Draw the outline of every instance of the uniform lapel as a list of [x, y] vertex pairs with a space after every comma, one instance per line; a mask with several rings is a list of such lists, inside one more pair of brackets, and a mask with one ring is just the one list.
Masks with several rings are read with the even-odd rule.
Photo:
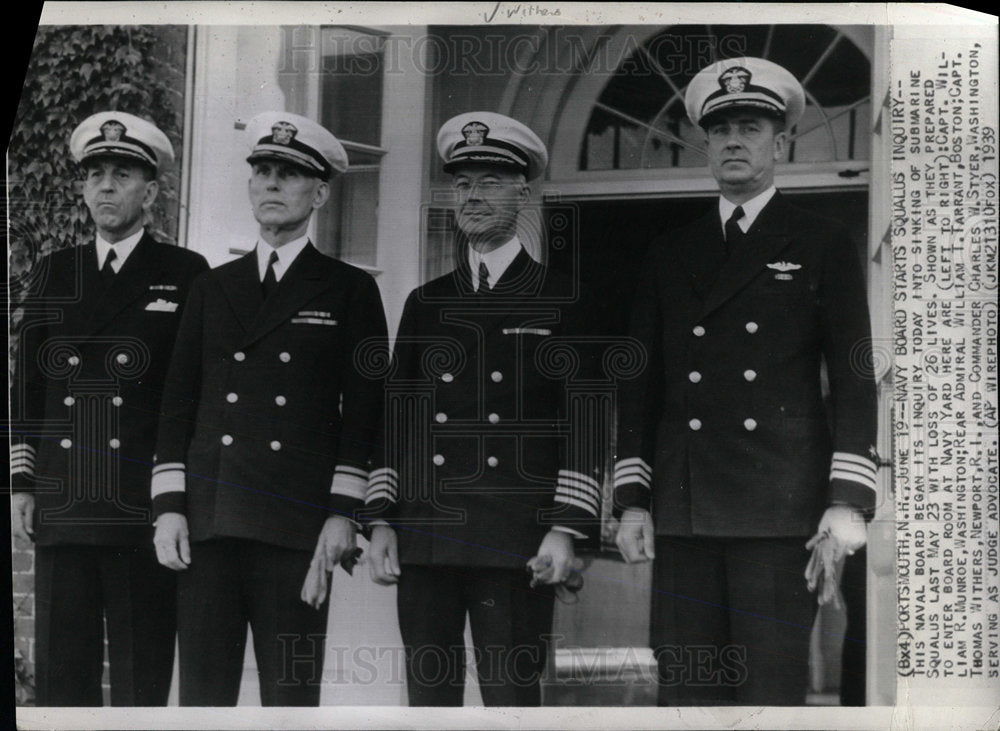
[[[300, 253], [281, 279], [271, 297], [260, 306], [241, 346], [248, 346], [285, 322], [295, 313], [296, 309], [330, 287], [331, 283], [327, 275], [331, 261], [317, 250], [309, 243]], [[254, 268], [257, 291], [260, 292], [260, 285]]]
[[96, 246], [95, 242], [80, 247], [79, 256], [77, 263], [83, 273], [82, 280], [82, 293], [83, 297], [100, 297], [102, 293], [97, 259]]
[[[148, 234], [144, 234], [110, 285], [95, 304], [85, 327], [85, 334], [93, 334], [103, 329], [126, 307], [140, 297], [148, 293], [150, 285], [159, 274], [162, 263], [156, 251], [155, 242]], [[96, 276], [96, 252], [89, 257], [93, 262]], [[99, 277], [95, 276], [93, 285], [98, 286]]]
[[532, 259], [526, 250], [522, 249], [487, 295], [491, 297], [531, 297], [537, 294], [542, 281], [543, 267]]
[[732, 253], [722, 268], [702, 311], [701, 318], [705, 317], [743, 289], [791, 240], [787, 227], [786, 204], [777, 192], [761, 212], [744, 239]]
[[458, 256], [458, 264], [451, 277], [454, 288], [453, 295], [444, 299], [437, 307], [439, 322], [448, 329], [448, 335], [457, 339], [465, 352], [473, 352], [483, 339], [499, 328], [508, 319], [518, 314], [519, 309], [538, 289], [543, 269], [522, 249], [490, 291], [476, 294], [472, 286], [467, 251]]
[[457, 296], [463, 299], [471, 297], [476, 304], [490, 302], [490, 298], [529, 297], [537, 293], [542, 281], [543, 267], [532, 259], [523, 247], [493, 287], [484, 293], [476, 293], [472, 283], [472, 274], [467, 251], [463, 251], [457, 258], [458, 264], [452, 274]]
[[226, 276], [220, 278], [222, 291], [244, 332], [248, 332], [252, 327], [262, 304], [262, 291], [259, 276], [255, 251], [251, 250], [226, 269]]
[[489, 315], [488, 295], [477, 293], [473, 287], [467, 248], [462, 248], [456, 256], [456, 267], [452, 272], [450, 278], [453, 289], [444, 296], [441, 301], [435, 303], [436, 316], [441, 326], [447, 329], [448, 336], [458, 340], [461, 348], [467, 353], [472, 351], [478, 346], [481, 321]]
[[[532, 296], [538, 293], [544, 270], [522, 249], [489, 292], [477, 294], [472, 287], [467, 255], [459, 260], [465, 262], [464, 267], [460, 264], [455, 277], [459, 308], [445, 307], [441, 310], [442, 324], [457, 325], [456, 331], [450, 334], [457, 338], [466, 352], [470, 352], [479, 345], [481, 338], [488, 337], [510, 319], [523, 313], [523, 305], [531, 303]], [[460, 324], [475, 322], [475, 326]]]
[[700, 299], [706, 300], [726, 261], [725, 244], [717, 208], [713, 206], [709, 213], [694, 223], [687, 237], [678, 243], [677, 255], [688, 274], [690, 284]]
[[96, 246], [94, 242], [74, 247], [74, 257], [63, 266], [54, 266], [47, 272], [44, 281], [47, 292], [57, 293], [68, 304], [62, 308], [63, 327], [66, 332], [88, 334], [87, 328], [97, 306], [103, 295], [103, 287], [97, 267]]

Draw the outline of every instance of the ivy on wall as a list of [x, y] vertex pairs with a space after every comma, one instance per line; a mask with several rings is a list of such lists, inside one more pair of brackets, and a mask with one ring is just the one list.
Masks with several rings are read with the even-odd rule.
[[[94, 231], [80, 191], [81, 171], [69, 152], [69, 136], [80, 121], [97, 111], [120, 110], [151, 120], [167, 134], [178, 154], [181, 150], [181, 114], [183, 110], [184, 28], [173, 26], [43, 26], [38, 29], [9, 146], [9, 170], [11, 274], [15, 279], [44, 254], [91, 239]], [[176, 241], [178, 176], [176, 168], [160, 175], [161, 190], [153, 210], [149, 229], [161, 240]]]
[[[186, 26], [42, 26], [38, 30], [8, 148], [7, 199], [9, 277], [5, 303], [12, 336], [8, 342], [8, 376], [12, 372], [22, 311], [17, 305], [31, 285], [37, 261], [49, 252], [93, 240], [94, 228], [82, 197], [82, 174], [69, 152], [69, 140], [74, 128], [89, 115], [104, 110], [120, 110], [151, 120], [167, 134], [178, 158], [181, 154], [187, 44]], [[33, 560], [31, 547], [14, 547], [13, 603], [15, 650], [15, 696], [17, 705], [32, 705], [34, 698], [33, 636], [34, 632]], [[179, 164], [159, 174], [160, 191], [146, 227], [161, 241], [176, 243], [179, 213]]]

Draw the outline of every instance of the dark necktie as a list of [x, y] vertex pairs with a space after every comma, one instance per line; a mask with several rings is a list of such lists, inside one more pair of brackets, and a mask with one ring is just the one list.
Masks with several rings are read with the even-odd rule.
[[478, 285], [476, 290], [477, 294], [489, 293], [490, 289], [488, 281], [489, 279], [489, 271], [485, 263], [481, 261], [479, 265], [478, 278]]
[[730, 255], [745, 235], [745, 234], [736, 222], [744, 216], [744, 211], [742, 206], [737, 206], [730, 217], [725, 224], [725, 234], [727, 255]]
[[268, 262], [268, 266], [262, 284], [263, 297], [267, 299], [274, 291], [277, 287], [278, 283], [274, 268], [278, 260], [278, 256], [276, 251], [272, 251]]
[[116, 273], [111, 264], [117, 259], [117, 253], [113, 246], [109, 250], [104, 262], [103, 266], [100, 271], [101, 279], [104, 285], [107, 286], [113, 281]]

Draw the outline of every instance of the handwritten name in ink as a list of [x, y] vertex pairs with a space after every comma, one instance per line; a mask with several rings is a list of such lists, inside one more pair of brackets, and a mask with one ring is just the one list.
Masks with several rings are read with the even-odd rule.
[[497, 1], [491, 14], [483, 13], [484, 22], [490, 23], [499, 15], [501, 19], [510, 19], [516, 17], [532, 17], [561, 16], [561, 12], [559, 8], [549, 9], [537, 5], [525, 4], [510, 5], [502, 8], [504, 3]]

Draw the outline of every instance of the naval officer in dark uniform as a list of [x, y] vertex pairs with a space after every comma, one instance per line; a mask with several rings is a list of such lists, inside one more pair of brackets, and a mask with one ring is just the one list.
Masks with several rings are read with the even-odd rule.
[[[875, 504], [876, 393], [870, 365], [870, 326], [863, 275], [857, 250], [840, 223], [795, 206], [774, 187], [775, 167], [805, 106], [802, 86], [787, 70], [763, 59], [745, 58], [717, 62], [697, 74], [686, 91], [687, 116], [706, 131], [709, 166], [722, 192], [717, 204], [701, 219], [652, 243], [635, 296], [631, 332], [647, 349], [651, 360], [644, 377], [624, 385], [616, 467], [616, 510], [622, 517], [617, 542], [627, 560], [655, 560], [651, 642], [659, 660], [661, 704], [803, 704], [807, 685], [809, 637], [815, 602], [806, 589], [807, 539], [818, 530], [842, 554], [858, 549], [865, 541], [865, 515]], [[830, 410], [825, 409], [821, 391], [821, 362], [825, 363], [830, 385]]]
[[348, 157], [335, 136], [312, 120], [284, 112], [266, 112], [248, 122], [249, 199], [261, 233], [253, 251], [200, 277], [195, 283], [168, 372], [152, 487], [157, 526], [155, 545], [161, 563], [178, 571], [178, 625], [180, 660], [180, 700], [183, 705], [235, 705], [238, 697], [248, 625], [252, 630], [263, 705], [319, 705], [328, 604], [325, 596], [315, 609], [299, 598], [314, 552], [330, 568], [355, 547], [354, 511], [363, 505], [374, 428], [382, 409], [383, 384], [355, 368], [355, 352], [362, 340], [387, 336], [378, 287], [367, 273], [318, 252], [306, 234], [311, 214], [328, 200], [330, 177], [347, 169]]
[[148, 481], [165, 370], [191, 283], [208, 265], [199, 254], [155, 241], [144, 226], [158, 192], [157, 173], [173, 161], [173, 148], [164, 133], [149, 121], [114, 110], [89, 116], [74, 130], [69, 147], [83, 171], [83, 197], [96, 227], [96, 241], [54, 253], [34, 265], [40, 273], [27, 297], [11, 405], [15, 427], [11, 448], [13, 533], [17, 537], [36, 541], [36, 703], [41, 706], [101, 706], [105, 626], [110, 662], [110, 696], [112, 705], [165, 705], [168, 697], [175, 645], [174, 575], [158, 564], [150, 543], [153, 531]]
[[398, 583], [398, 615], [405, 652], [410, 705], [462, 705], [464, 677], [464, 625], [469, 616], [483, 701], [487, 705], [537, 706], [540, 702], [539, 677], [547, 659], [544, 637], [552, 626], [553, 586], [569, 577], [574, 557], [574, 541], [595, 531], [601, 492], [588, 458], [595, 451], [580, 447], [566, 412], [566, 389], [554, 361], [579, 355], [549, 347], [579, 329], [579, 302], [570, 282], [533, 260], [518, 238], [517, 217], [531, 196], [528, 181], [545, 171], [546, 147], [530, 129], [514, 119], [490, 112], [470, 112], [445, 122], [436, 140], [445, 170], [453, 175], [458, 233], [455, 270], [414, 290], [406, 301], [395, 346], [396, 366], [388, 385], [388, 417], [370, 480], [365, 518], [379, 522], [372, 530], [370, 567], [376, 583]]

